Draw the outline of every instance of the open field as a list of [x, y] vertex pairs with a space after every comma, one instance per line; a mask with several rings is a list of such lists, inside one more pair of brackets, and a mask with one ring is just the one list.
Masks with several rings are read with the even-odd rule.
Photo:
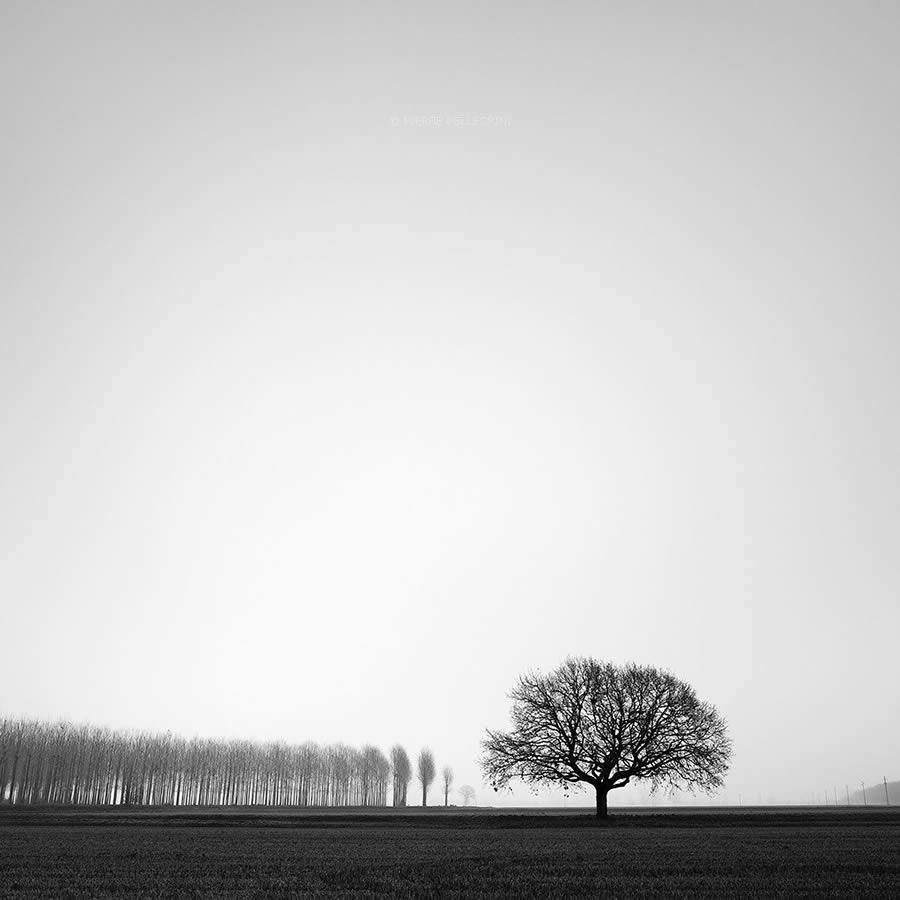
[[109, 810], [20, 808], [0, 810], [0, 897], [361, 897], [588, 897], [900, 897], [900, 809], [782, 808], [617, 810], [608, 823], [597, 824], [588, 810], [323, 810], [195, 809]]

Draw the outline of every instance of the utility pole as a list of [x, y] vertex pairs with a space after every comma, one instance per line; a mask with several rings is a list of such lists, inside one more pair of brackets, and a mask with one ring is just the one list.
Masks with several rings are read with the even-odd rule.
[[886, 805], [890, 806], [890, 801], [887, 784], [886, 780], [886, 776], [883, 776], [884, 789], [885, 791]]

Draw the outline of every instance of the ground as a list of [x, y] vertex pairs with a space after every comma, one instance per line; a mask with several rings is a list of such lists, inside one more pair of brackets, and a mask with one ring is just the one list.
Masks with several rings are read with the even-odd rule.
[[172, 810], [92, 811], [0, 808], [0, 897], [44, 898], [305, 897], [604, 897], [900, 897], [900, 810], [891, 808], [636, 811], [614, 813], [608, 823], [597, 823], [589, 811], [404, 811]]

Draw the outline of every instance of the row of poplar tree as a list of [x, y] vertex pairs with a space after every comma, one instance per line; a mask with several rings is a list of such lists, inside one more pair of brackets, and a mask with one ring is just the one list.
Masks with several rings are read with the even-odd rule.
[[[389, 789], [393, 806], [405, 806], [413, 769], [406, 751], [399, 744], [392, 749], [390, 760], [376, 747], [368, 745], [358, 749], [343, 745], [264, 743], [234, 740], [186, 739], [168, 734], [127, 733], [94, 726], [0, 718], [0, 804], [124, 805], [319, 806], [387, 806]], [[435, 775], [434, 758], [427, 748], [418, 756], [418, 774], [423, 787], [423, 805]]]

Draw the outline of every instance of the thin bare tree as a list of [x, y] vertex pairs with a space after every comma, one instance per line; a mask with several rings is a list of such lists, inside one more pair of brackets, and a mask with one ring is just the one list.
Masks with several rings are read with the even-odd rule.
[[427, 793], [428, 789], [434, 780], [436, 772], [434, 757], [432, 751], [428, 748], [423, 748], [420, 753], [417, 762], [417, 777], [422, 786], [422, 807], [427, 806]]
[[393, 775], [393, 798], [392, 802], [394, 807], [405, 807], [407, 803], [407, 792], [409, 783], [412, 778], [412, 768], [410, 760], [405, 750], [401, 745], [397, 744], [391, 749], [391, 767]]
[[453, 771], [451, 767], [445, 766], [442, 771], [442, 776], [443, 782], [445, 807], [449, 807], [449, 794], [453, 781]]

